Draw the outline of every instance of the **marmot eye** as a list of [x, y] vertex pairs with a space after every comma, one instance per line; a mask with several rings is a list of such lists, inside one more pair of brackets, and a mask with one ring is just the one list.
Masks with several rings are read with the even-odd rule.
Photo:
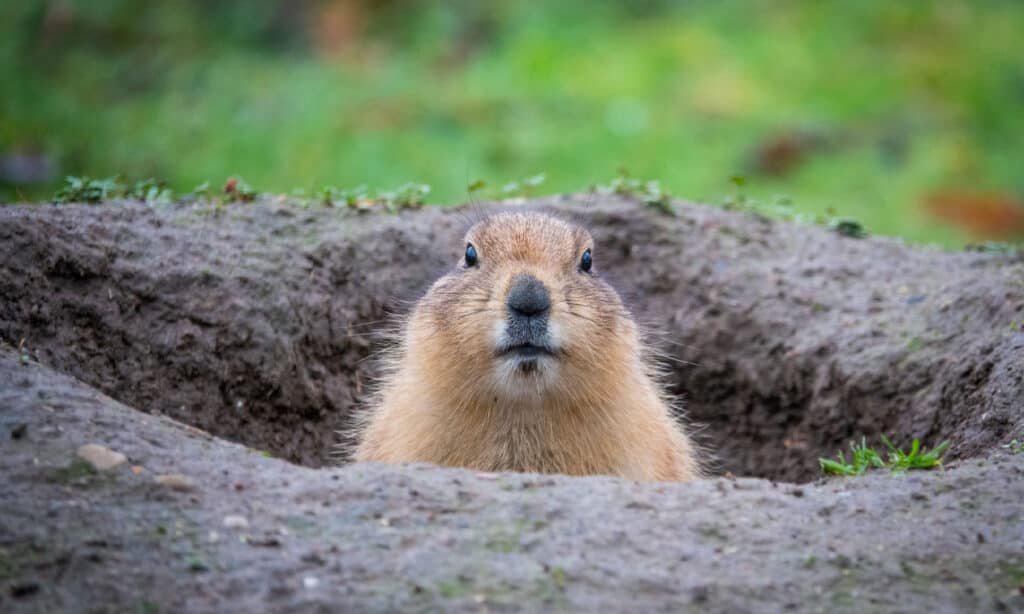
[[477, 252], [475, 248], [472, 244], [467, 244], [465, 255], [465, 263], [467, 267], [474, 267], [477, 263]]
[[592, 257], [591, 250], [587, 249], [583, 254], [580, 261], [580, 269], [584, 272], [590, 272], [592, 265]]

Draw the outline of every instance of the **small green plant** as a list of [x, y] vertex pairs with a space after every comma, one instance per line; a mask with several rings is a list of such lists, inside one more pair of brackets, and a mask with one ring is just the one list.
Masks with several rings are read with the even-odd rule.
[[1002, 448], [1008, 451], [1012, 454], [1024, 454], [1024, 441], [1015, 439], [1006, 444], [1002, 444]]
[[159, 614], [160, 610], [159, 604], [143, 599], [138, 602], [135, 611], [139, 614]]
[[189, 192], [184, 195], [188, 198], [195, 199], [203, 199], [209, 197], [210, 187], [210, 183], [207, 181], [198, 185]]
[[152, 178], [139, 181], [130, 186], [125, 185], [122, 179], [118, 176], [96, 179], [84, 176], [80, 177], [70, 176], [65, 178], [65, 183], [52, 199], [55, 204], [63, 204], [79, 202], [98, 204], [113, 198], [124, 198], [143, 201], [147, 203], [163, 203], [170, 202], [173, 198], [173, 192], [166, 187], [166, 183]]
[[842, 451], [837, 454], [836, 460], [820, 458], [819, 463], [826, 474], [853, 476], [863, 475], [870, 468], [888, 469], [897, 474], [916, 469], [929, 469], [941, 465], [942, 455], [949, 446], [949, 442], [945, 441], [929, 451], [922, 448], [918, 439], [913, 439], [910, 451], [905, 452], [891, 443], [885, 436], [880, 436], [889, 451], [889, 460], [884, 460], [878, 452], [866, 444], [866, 439], [862, 438], [860, 445], [851, 443], [853, 457], [848, 464]]
[[996, 241], [985, 241], [985, 242], [970, 244], [965, 247], [965, 251], [993, 254], [1006, 255], [1024, 255], [1024, 250], [1021, 246], [1006, 242]]
[[848, 218], [837, 218], [830, 221], [828, 227], [831, 230], [842, 236], [850, 238], [863, 238], [868, 235], [862, 224], [856, 220]]
[[808, 223], [814, 221], [811, 216], [797, 212], [794, 208], [792, 200], [788, 197], [783, 195], [776, 195], [768, 202], [753, 198], [747, 195], [744, 190], [748, 180], [742, 176], [737, 175], [730, 178], [730, 182], [733, 186], [732, 192], [726, 195], [722, 202], [722, 207], [727, 210], [739, 210], [771, 218], [803, 223]]
[[895, 473], [902, 473], [912, 469], [929, 469], [941, 465], [941, 455], [949, 446], [949, 441], [944, 441], [930, 451], [922, 450], [919, 439], [914, 438], [911, 444], [911, 449], [909, 453], [905, 453], [890, 442], [883, 434], [880, 438], [889, 450], [889, 462], [887, 466]]
[[546, 174], [540, 173], [520, 180], [509, 182], [502, 187], [502, 194], [505, 198], [520, 197], [528, 198], [533, 195], [537, 188], [546, 181]]
[[431, 191], [431, 185], [409, 182], [389, 191], [383, 191], [378, 193], [378, 201], [385, 206], [388, 210], [393, 212], [409, 208], [419, 208], [424, 204], [427, 196]]
[[147, 203], [167, 203], [173, 201], [173, 192], [166, 186], [166, 182], [151, 178], [140, 181], [138, 181], [132, 186], [124, 190], [123, 195], [127, 198], [143, 201]]
[[360, 204], [369, 200], [367, 194], [367, 189], [366, 185], [360, 185], [356, 187], [348, 189], [342, 189], [335, 186], [322, 186], [316, 192], [316, 198], [325, 206], [329, 207], [342, 205], [349, 208], [358, 208]]
[[211, 570], [209, 565], [199, 554], [191, 554], [186, 559], [186, 563], [189, 571], [196, 573], [201, 573]]
[[100, 179], [96, 179], [85, 176], [78, 177], [74, 176], [66, 176], [65, 183], [52, 199], [55, 204], [63, 204], [79, 202], [97, 204], [115, 196], [122, 191], [120, 180], [117, 176]]
[[852, 457], [851, 463], [847, 463], [843, 452], [839, 450], [836, 460], [822, 458], [818, 461], [825, 473], [850, 476], [862, 475], [871, 467], [882, 468], [886, 465], [877, 452], [866, 444], [866, 440], [862, 438], [860, 445], [851, 442]]
[[258, 195], [257, 191], [241, 177], [230, 177], [225, 184], [223, 190], [229, 202], [252, 202]]
[[559, 565], [555, 567], [551, 568], [550, 574], [557, 588], [564, 591], [566, 584], [566, 576], [565, 569]]
[[676, 212], [671, 202], [671, 195], [663, 190], [657, 180], [642, 180], [631, 177], [627, 169], [620, 167], [618, 176], [607, 185], [597, 185], [597, 191], [601, 193], [610, 193], [637, 199], [647, 206], [667, 215], [675, 215]]
[[[733, 188], [731, 193], [726, 195], [722, 203], [723, 208], [730, 210], [734, 210], [738, 209], [743, 210], [751, 208], [751, 202], [743, 189], [747, 182], [746, 177], [739, 175], [735, 175], [729, 178]], [[754, 205], [756, 209], [756, 203]]]
[[483, 179], [478, 179], [473, 181], [467, 185], [467, 193], [471, 196], [483, 190], [487, 187], [487, 183]]

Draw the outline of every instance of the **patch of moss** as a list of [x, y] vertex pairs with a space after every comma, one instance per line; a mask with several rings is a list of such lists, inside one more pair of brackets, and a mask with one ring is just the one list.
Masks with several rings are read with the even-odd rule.
[[49, 476], [49, 480], [57, 483], [83, 485], [89, 484], [95, 481], [94, 478], [98, 477], [99, 473], [91, 464], [84, 460], [76, 457], [67, 466], [59, 468], [51, 472]]
[[211, 570], [209, 565], [199, 554], [192, 554], [187, 557], [186, 561], [189, 571], [196, 573], [201, 573]]
[[289, 516], [283, 519], [283, 523], [289, 530], [292, 534], [298, 537], [307, 538], [319, 536], [321, 533], [320, 525], [315, 521], [306, 516]]
[[159, 614], [160, 610], [159, 605], [146, 599], [142, 599], [137, 603], [135, 610], [136, 614]]
[[0, 548], [0, 581], [5, 581], [14, 576], [16, 568], [13, 558], [6, 548]]
[[1011, 587], [1024, 587], [1024, 563], [1016, 559], [1011, 561], [1004, 561], [998, 564], [1000, 574], [1006, 578]]
[[557, 566], [550, 569], [550, 574], [557, 588], [564, 591], [566, 584], [566, 574], [564, 568]]
[[711, 525], [703, 525], [697, 528], [697, 532], [706, 539], [723, 542], [727, 542], [728, 538], [718, 527]]
[[454, 581], [443, 581], [439, 583], [437, 587], [440, 595], [448, 599], [456, 598], [467, 595], [471, 587], [461, 576]]
[[913, 336], [908, 342], [906, 348], [908, 352], [912, 353], [918, 351], [923, 348], [925, 344], [921, 337], [917, 336]]

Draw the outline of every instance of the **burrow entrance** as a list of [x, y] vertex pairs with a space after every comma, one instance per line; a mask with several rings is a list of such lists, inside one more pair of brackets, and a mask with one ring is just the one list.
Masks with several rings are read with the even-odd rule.
[[[596, 239], [595, 257], [635, 312], [664, 361], [669, 387], [685, 401], [687, 419], [698, 427], [698, 440], [716, 457], [716, 472], [802, 482], [819, 477], [818, 458], [846, 448], [851, 440], [884, 434], [903, 445], [916, 435], [930, 445], [949, 439], [953, 458], [980, 454], [1020, 434], [1024, 400], [1024, 337], [1008, 327], [1024, 308], [1024, 284], [1008, 285], [1024, 268], [1020, 263], [857, 242], [813, 228], [792, 226], [706, 208], [685, 208], [673, 219], [624, 200], [593, 204], [583, 212], [572, 200], [545, 204], [573, 217], [584, 216]], [[315, 467], [330, 463], [337, 440], [375, 375], [373, 357], [392, 318], [456, 257], [467, 221], [463, 213], [432, 209], [393, 215], [367, 215], [266, 203], [224, 211], [196, 205], [162, 208], [125, 203], [99, 207], [8, 207], [0, 210], [0, 339], [25, 348], [42, 363], [76, 377], [140, 411], [159, 413], [293, 462]]]

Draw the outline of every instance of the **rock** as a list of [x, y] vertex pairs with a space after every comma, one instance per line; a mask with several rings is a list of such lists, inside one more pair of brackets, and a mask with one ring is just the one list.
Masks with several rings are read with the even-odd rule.
[[185, 475], [178, 474], [155, 475], [155, 481], [159, 484], [167, 488], [178, 491], [191, 491], [195, 489], [195, 485], [193, 481]]
[[223, 526], [228, 529], [247, 529], [249, 525], [247, 518], [240, 515], [226, 515], [223, 520]]
[[99, 471], [109, 470], [126, 462], [128, 458], [123, 454], [119, 453], [97, 444], [87, 444], [78, 448], [77, 455], [88, 463], [94, 468]]

